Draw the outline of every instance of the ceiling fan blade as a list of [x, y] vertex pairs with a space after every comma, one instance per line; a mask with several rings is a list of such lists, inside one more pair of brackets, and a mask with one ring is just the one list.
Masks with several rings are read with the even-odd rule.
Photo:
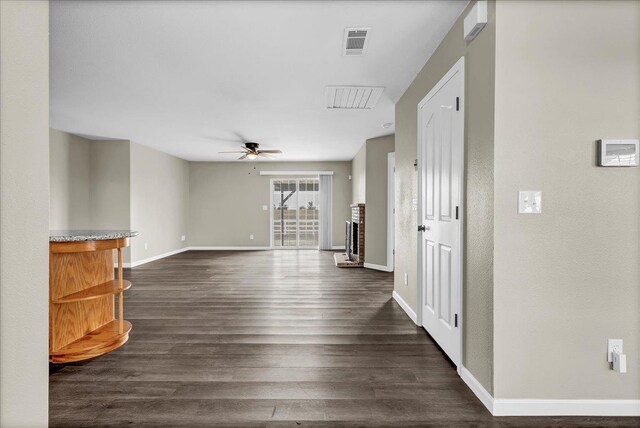
[[226, 143], [242, 143], [245, 141], [244, 140], [229, 138], [220, 138], [212, 136], [204, 136], [205, 139], [217, 142]]
[[231, 132], [239, 139], [243, 142], [248, 141], [245, 137], [245, 136], [238, 132], [234, 131]]
[[282, 151], [280, 150], [257, 150], [261, 153], [278, 154], [282, 154]]
[[223, 152], [217, 152], [220, 153], [245, 153], [245, 151], [225, 151]]
[[247, 154], [245, 152], [245, 154], [238, 158], [238, 160], [242, 160], [246, 158], [247, 158]]
[[260, 152], [259, 154], [258, 152], [258, 156], [260, 156], [268, 159], [272, 159], [276, 158], [272, 155], [267, 153]]

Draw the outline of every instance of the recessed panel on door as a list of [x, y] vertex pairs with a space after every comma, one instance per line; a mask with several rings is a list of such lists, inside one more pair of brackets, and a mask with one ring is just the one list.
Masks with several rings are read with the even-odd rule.
[[434, 264], [435, 260], [434, 243], [431, 241], [425, 240], [425, 263], [426, 267], [425, 272], [425, 305], [428, 310], [435, 312], [434, 302], [435, 298], [435, 288], [434, 279], [435, 273]]
[[[435, 219], [435, 176], [436, 170], [435, 145], [432, 144], [426, 147], [423, 159], [425, 171], [425, 188], [423, 194], [423, 198], [425, 198], [425, 217], [428, 219]], [[428, 139], [435, 142], [436, 122], [436, 116], [432, 114], [427, 119], [425, 130]]]
[[439, 309], [439, 316], [440, 320], [445, 322], [448, 326], [451, 324], [451, 271], [452, 264], [451, 249], [449, 246], [440, 244], [439, 259], [439, 279], [438, 283]]
[[439, 180], [439, 216], [441, 221], [450, 221], [452, 216], [451, 198], [452, 186], [452, 132], [451, 128], [452, 122], [451, 118], [452, 106], [442, 105], [440, 109], [441, 122], [439, 144], [439, 159], [440, 163]]

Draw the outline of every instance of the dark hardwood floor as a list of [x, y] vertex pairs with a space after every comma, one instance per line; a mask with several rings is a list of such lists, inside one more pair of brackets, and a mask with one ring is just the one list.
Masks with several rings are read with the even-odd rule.
[[445, 426], [581, 426], [638, 426], [638, 418], [493, 418], [475, 397], [424, 330], [417, 328], [391, 298], [393, 275], [366, 269], [335, 269], [331, 252], [303, 251], [221, 252], [184, 252], [125, 272], [134, 285], [125, 297], [125, 318], [134, 323], [130, 339], [122, 349], [92, 360], [56, 368], [50, 377], [50, 425], [56, 427], [149, 426], [178, 427], [217, 426], [253, 427], [340, 426], [356, 427]]

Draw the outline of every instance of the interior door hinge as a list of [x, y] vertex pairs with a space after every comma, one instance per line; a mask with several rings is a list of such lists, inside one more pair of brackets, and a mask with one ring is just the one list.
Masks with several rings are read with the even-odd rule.
[[457, 327], [458, 327], [458, 314], [455, 314], [454, 319], [454, 326]]
[[458, 220], [459, 218], [459, 206], [456, 206], [455, 209], [455, 219]]
[[456, 111], [459, 111], [460, 109], [460, 98], [458, 97], [456, 97]]

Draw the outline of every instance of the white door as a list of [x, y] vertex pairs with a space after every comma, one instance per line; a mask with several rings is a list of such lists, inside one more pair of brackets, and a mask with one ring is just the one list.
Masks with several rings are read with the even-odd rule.
[[462, 58], [442, 79], [419, 105], [419, 136], [418, 140], [419, 166], [418, 237], [419, 249], [419, 276], [421, 296], [421, 322], [424, 327], [457, 366], [460, 362], [461, 346], [460, 312], [461, 306], [461, 228], [463, 167], [464, 123], [462, 103], [464, 90], [464, 64]]

